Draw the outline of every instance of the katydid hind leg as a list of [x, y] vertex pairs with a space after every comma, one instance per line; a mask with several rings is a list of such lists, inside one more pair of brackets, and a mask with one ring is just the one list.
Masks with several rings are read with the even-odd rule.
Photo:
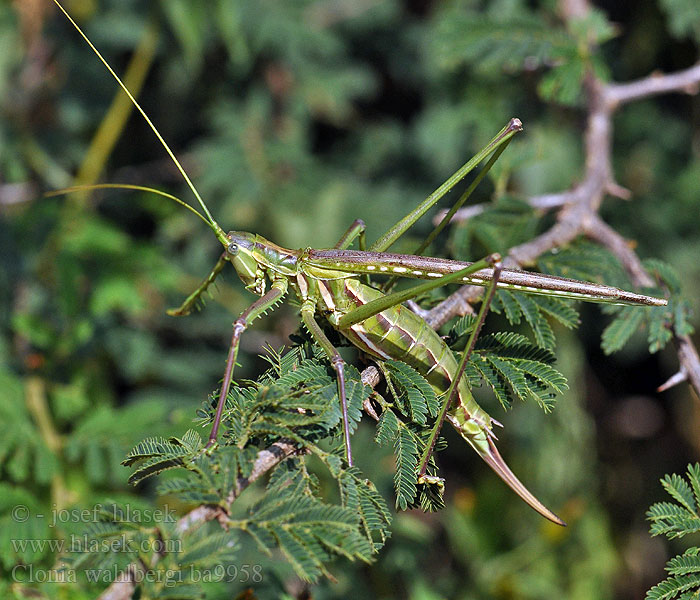
[[[467, 188], [453, 204], [441, 220], [428, 235], [422, 243], [414, 249], [411, 254], [417, 256], [422, 256], [437, 237], [445, 228], [451, 222], [452, 218], [470, 197], [475, 189], [488, 173], [493, 165], [505, 150], [510, 142], [510, 137], [504, 144], [498, 147]], [[386, 292], [392, 289], [395, 283], [398, 279], [398, 275], [393, 275], [387, 282], [383, 284], [381, 289]]]
[[305, 325], [313, 337], [326, 353], [330, 360], [333, 367], [336, 372], [338, 387], [338, 395], [340, 401], [343, 425], [343, 431], [347, 462], [349, 466], [353, 466], [353, 462], [350, 437], [350, 430], [347, 406], [347, 399], [345, 385], [345, 362], [331, 342], [327, 337], [320, 326], [314, 318], [315, 308], [315, 301], [310, 298], [305, 301], [302, 307], [301, 312], [302, 319]]
[[[475, 432], [473, 415], [469, 414], [466, 406], [459, 401], [459, 383], [464, 374], [467, 363], [472, 353], [494, 296], [503, 265], [498, 261], [493, 266], [493, 278], [488, 287], [474, 327], [471, 333], [457, 370], [447, 394], [447, 399], [436, 422], [421, 460], [419, 480], [425, 480], [426, 469], [443, 423], [447, 417], [460, 434], [499, 477], [526, 503], [545, 518], [564, 527], [566, 523], [539, 501], [515, 475], [505, 462], [495, 445], [494, 435], [486, 424], [478, 424]], [[450, 415], [449, 410], [456, 405]]]
[[451, 407], [459, 402], [459, 385], [476, 343], [478, 336], [483, 325], [495, 293], [497, 284], [502, 268], [500, 258], [497, 254], [496, 257], [489, 257], [488, 261], [492, 263], [494, 272], [493, 277], [485, 293], [479, 313], [456, 372], [453, 376], [447, 394], [447, 398], [435, 423], [424, 452], [421, 458], [419, 474], [419, 479], [425, 476], [427, 467], [445, 419]]
[[391, 307], [412, 299], [431, 290], [448, 284], [461, 282], [463, 278], [500, 260], [500, 255], [494, 254], [484, 259], [472, 264], [463, 269], [423, 283], [402, 291], [383, 296], [367, 303], [347, 313], [340, 318], [337, 327], [345, 328], [369, 318]]
[[348, 228], [335, 245], [333, 249], [347, 249], [351, 246], [355, 239], [359, 237], [359, 246], [360, 250], [364, 250], [366, 246], [366, 236], [365, 238], [366, 224], [362, 219], [356, 219]]
[[371, 246], [370, 250], [384, 252], [410, 228], [431, 208], [460, 181], [483, 160], [504, 144], [508, 142], [517, 132], [522, 131], [522, 122], [514, 117], [492, 140], [432, 193], [417, 207], [388, 230]]
[[225, 404], [230, 388], [233, 372], [237, 358], [241, 335], [254, 320], [275, 306], [287, 291], [288, 284], [286, 278], [281, 278], [274, 281], [270, 290], [241, 313], [233, 325], [233, 333], [226, 362], [226, 366], [211, 432], [208, 440], [207, 447], [211, 446], [216, 442]]

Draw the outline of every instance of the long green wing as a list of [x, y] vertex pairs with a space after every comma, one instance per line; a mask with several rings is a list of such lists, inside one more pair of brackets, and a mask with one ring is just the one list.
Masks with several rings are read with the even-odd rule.
[[[436, 278], [468, 268], [473, 263], [431, 257], [352, 250], [336, 250], [309, 250], [304, 261], [315, 268], [359, 274], [378, 274], [393, 275], [417, 279], [429, 279]], [[518, 270], [503, 269], [497, 287], [528, 293], [606, 303], [654, 306], [662, 306], [668, 304], [666, 299], [635, 293], [610, 286]], [[463, 278], [465, 284], [484, 286], [492, 279], [493, 269], [485, 268]]]

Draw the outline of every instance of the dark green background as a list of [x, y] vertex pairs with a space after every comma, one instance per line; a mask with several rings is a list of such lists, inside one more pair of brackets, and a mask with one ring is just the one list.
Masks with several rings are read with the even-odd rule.
[[[583, 175], [582, 135], [585, 122], [581, 95], [543, 98], [539, 84], [557, 62], [547, 45], [552, 37], [570, 38], [552, 1], [441, 2], [381, 1], [251, 2], [233, 0], [65, 2], [118, 73], [124, 70], [149, 21], [158, 33], [157, 51], [139, 99], [180, 158], [222, 227], [256, 231], [286, 247], [331, 246], [354, 217], [365, 219], [371, 240], [434, 189], [513, 116], [522, 118], [526, 129], [511, 145], [495, 170], [510, 193], [521, 196], [567, 189]], [[252, 299], [229, 271], [204, 311], [181, 321], [165, 316], [212, 266], [220, 249], [210, 230], [190, 214], [159, 197], [111, 192], [71, 198], [41, 198], [43, 191], [69, 186], [117, 89], [102, 65], [48, 0], [0, 4], [0, 352], [0, 450], [2, 527], [12, 526], [7, 510], [19, 502], [34, 507], [89, 507], [107, 497], [136, 495], [153, 503], [152, 489], [127, 490], [127, 469], [118, 465], [128, 448], [144, 436], [183, 433], [221, 375], [232, 320]], [[653, 390], [678, 369], [672, 347], [650, 358], [642, 336], [615, 357], [604, 357], [597, 344], [607, 319], [596, 307], [583, 307], [584, 326], [577, 332], [559, 331], [558, 364], [572, 387], [549, 417], [531, 403], [504, 415], [493, 403], [487, 407], [505, 424], [500, 447], [518, 475], [571, 525], [562, 531], [531, 512], [455, 437], [441, 460], [447, 476], [447, 509], [439, 514], [398, 514], [393, 537], [375, 566], [332, 565], [338, 584], [323, 583], [313, 590], [314, 598], [347, 597], [351, 590], [385, 598], [637, 598], [662, 578], [665, 559], [679, 548], [648, 537], [644, 511], [663, 496], [657, 479], [698, 459], [698, 401], [684, 384], [660, 395]], [[639, 256], [663, 258], [680, 272], [695, 309], [700, 291], [699, 97], [670, 95], [631, 104], [615, 116], [614, 154], [616, 178], [634, 193], [630, 202], [607, 198], [602, 213], [610, 225], [635, 242]], [[600, 19], [612, 22], [616, 36], [601, 47], [596, 59], [616, 82], [687, 67], [697, 60], [700, 12], [694, 2], [601, 2]], [[140, 183], [192, 198], [147, 126], [134, 114], [123, 128], [100, 180]], [[266, 342], [278, 348], [298, 324], [294, 307], [284, 307], [246, 333], [240, 375], [252, 377], [262, 365], [255, 357]], [[372, 442], [370, 425], [356, 435], [357, 462], [390, 498], [392, 463]], [[0, 547], [0, 575], [7, 586], [18, 559], [50, 567], [56, 555], [17, 557], [5, 542]], [[90, 587], [49, 584], [36, 586], [50, 598], [93, 597]], [[29, 396], [43, 406], [57, 440], [54, 448], [26, 402]], [[268, 563], [262, 596], [277, 597], [285, 575]], [[508, 47], [489, 25], [518, 20], [518, 43]], [[16, 535], [41, 538], [67, 535], [36, 523]], [[213, 586], [210, 597], [229, 598], [237, 587]], [[493, 179], [478, 190], [476, 201], [486, 201], [494, 190]], [[438, 249], [449, 250], [455, 238], [447, 236]]]

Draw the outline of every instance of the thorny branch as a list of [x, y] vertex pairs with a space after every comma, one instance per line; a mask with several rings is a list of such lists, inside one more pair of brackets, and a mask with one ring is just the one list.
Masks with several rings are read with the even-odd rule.
[[[558, 208], [556, 223], [547, 231], [528, 242], [512, 248], [504, 261], [506, 268], [517, 268], [533, 264], [540, 255], [555, 248], [568, 244], [580, 235], [585, 235], [599, 242], [618, 258], [637, 287], [649, 286], [653, 281], [627, 240], [602, 220], [597, 213], [606, 194], [626, 199], [632, 194], [615, 181], [612, 166], [612, 118], [617, 109], [629, 102], [668, 92], [683, 92], [694, 95], [700, 91], [700, 62], [692, 67], [675, 73], [663, 75], [655, 73], [642, 79], [625, 84], [605, 83], [590, 73], [584, 82], [587, 99], [587, 122], [585, 136], [585, 175], [582, 181], [567, 191], [530, 197], [528, 201], [533, 207], [543, 210]], [[672, 385], [687, 380], [700, 398], [700, 359], [690, 336], [675, 336], [674, 340], [680, 364], [679, 372], [660, 388], [667, 389]], [[426, 314], [426, 319], [435, 329], [454, 316], [465, 314], [469, 309], [469, 303], [479, 298], [484, 290], [473, 286], [464, 286]], [[573, 18], [590, 9], [587, 0], [561, 1], [561, 11], [565, 18]], [[482, 204], [459, 210], [453, 220], [466, 220], [485, 210]]]

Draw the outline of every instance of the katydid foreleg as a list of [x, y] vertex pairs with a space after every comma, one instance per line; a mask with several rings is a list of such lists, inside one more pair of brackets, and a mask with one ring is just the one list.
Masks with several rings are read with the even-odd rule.
[[168, 309], [167, 314], [171, 316], [185, 316], [190, 314], [192, 310], [196, 307], [199, 300], [202, 295], [215, 280], [228, 262], [227, 253], [223, 252], [210, 272], [200, 284], [185, 300], [177, 309]]
[[228, 394], [238, 353], [241, 335], [255, 319], [274, 307], [285, 294], [288, 287], [288, 278], [280, 277], [273, 281], [271, 289], [241, 313], [233, 325], [233, 333], [226, 363], [225, 371], [212, 428], [207, 445], [209, 447], [216, 442], [223, 411]]

